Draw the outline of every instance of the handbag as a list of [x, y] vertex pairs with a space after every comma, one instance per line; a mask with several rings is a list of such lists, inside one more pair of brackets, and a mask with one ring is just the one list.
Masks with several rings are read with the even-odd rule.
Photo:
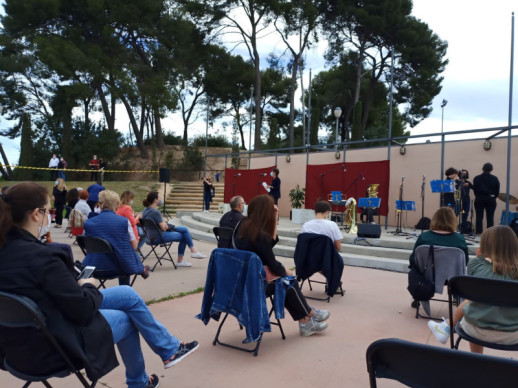
[[[422, 273], [419, 270], [415, 264], [410, 270], [408, 274], [408, 285], [407, 289], [414, 299], [418, 301], [427, 301], [431, 299], [435, 293], [435, 281], [434, 258], [434, 248], [431, 244], [429, 251], [429, 259]], [[432, 280], [427, 279], [425, 275], [428, 267], [431, 263], [432, 275]]]

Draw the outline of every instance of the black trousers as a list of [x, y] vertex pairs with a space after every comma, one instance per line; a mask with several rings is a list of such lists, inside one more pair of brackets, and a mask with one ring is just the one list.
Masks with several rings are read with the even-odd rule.
[[475, 210], [476, 216], [476, 233], [478, 234], [482, 233], [483, 229], [482, 224], [483, 223], [484, 211], [486, 212], [486, 220], [487, 228], [493, 227], [494, 223], [494, 215], [496, 208], [496, 198], [484, 197], [476, 197], [474, 203]]
[[[302, 319], [311, 313], [311, 308], [308, 304], [299, 287], [296, 281], [293, 286], [286, 290], [285, 307], [295, 321]], [[266, 295], [270, 296], [274, 295], [275, 291], [275, 283], [268, 283], [266, 290]]]
[[62, 225], [63, 217], [63, 212], [65, 205], [64, 203], [55, 203], [54, 206], [56, 208], [56, 212], [55, 221], [56, 225]]

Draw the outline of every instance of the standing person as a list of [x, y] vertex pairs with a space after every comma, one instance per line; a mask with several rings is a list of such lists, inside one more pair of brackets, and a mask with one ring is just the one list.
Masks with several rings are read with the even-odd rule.
[[216, 182], [219, 182], [220, 180], [220, 175], [219, 171], [217, 172], [216, 172], [215, 176]]
[[62, 155], [60, 158], [58, 165], [58, 177], [64, 179], [62, 180], [66, 180], [65, 173], [67, 167], [67, 163]]
[[[458, 215], [458, 210], [456, 202], [456, 191], [452, 192], [446, 192], [442, 193], [442, 200], [441, 207], [449, 207], [453, 209], [456, 215]], [[459, 179], [458, 172], [455, 168], [451, 167], [444, 172], [447, 178], [446, 180], [454, 181], [455, 189], [458, 189]]]
[[133, 203], [134, 199], [134, 194], [130, 191], [124, 191], [120, 196], [120, 205], [117, 209], [116, 214], [127, 218], [130, 223], [134, 233], [138, 245], [138, 243], [140, 238], [138, 228], [137, 230], [137, 225], [142, 216], [142, 213], [134, 213], [132, 207], [131, 207]]
[[483, 225], [484, 210], [486, 213], [486, 217], [487, 229], [494, 225], [494, 215], [496, 208], [496, 199], [500, 191], [500, 183], [497, 177], [491, 174], [493, 170], [493, 165], [489, 162], [484, 164], [482, 168], [483, 173], [475, 177], [473, 181], [473, 189], [475, 196], [474, 204], [476, 215], [476, 234], [479, 235], [483, 232]]
[[107, 166], [106, 163], [103, 158], [101, 158], [99, 159], [99, 163], [100, 181], [103, 182], [104, 180], [104, 175], [106, 167]]
[[329, 220], [328, 219], [329, 212], [331, 211], [331, 207], [329, 203], [325, 201], [319, 201], [315, 203], [315, 219], [305, 222], [302, 228], [302, 233], [312, 233], [325, 235], [333, 241], [335, 247], [339, 252], [341, 249], [341, 241], [343, 236], [336, 223]]
[[[140, 343], [140, 335], [161, 359], [166, 369], [176, 364], [198, 348], [198, 342], [182, 343], [154, 318], [145, 303], [135, 290], [127, 286], [118, 286], [98, 291], [93, 278], [76, 280], [76, 273], [71, 259], [62, 248], [45, 245], [38, 240], [39, 232], [50, 223], [48, 213], [50, 206], [48, 189], [33, 182], [22, 182], [10, 187], [0, 198], [0, 286], [0, 290], [28, 297], [41, 309], [46, 319], [47, 327], [61, 345], [67, 349], [68, 354], [78, 368], [87, 367], [86, 372], [90, 380], [99, 379], [118, 365], [113, 344], [117, 344], [122, 360], [126, 367], [126, 383], [129, 388], [153, 388], [159, 385], [159, 376], [147, 374]], [[20, 360], [20, 364], [13, 367], [31, 374], [48, 374], [63, 367], [61, 357], [56, 359], [54, 350], [42, 333], [30, 337], [13, 334], [9, 339], [11, 346], [4, 348]], [[26, 347], [34, 349], [28, 358]]]
[[[277, 225], [278, 209], [270, 195], [258, 195], [248, 205], [248, 215], [238, 225], [234, 235], [234, 242], [237, 249], [257, 253], [263, 264], [274, 275], [281, 277], [294, 274], [291, 270], [287, 270], [274, 256], [273, 247], [279, 240], [277, 233]], [[294, 320], [299, 322], [300, 336], [308, 336], [324, 330], [329, 326], [324, 321], [328, 319], [331, 314], [326, 310], [318, 310], [309, 306], [296, 281], [292, 286], [286, 290], [285, 306]], [[266, 296], [274, 295], [276, 282], [269, 282], [266, 288]]]
[[92, 212], [94, 211], [96, 203], [99, 201], [99, 194], [100, 192], [105, 190], [105, 187], [100, 183], [102, 182], [98, 181], [97, 182], [91, 185], [87, 188], [87, 190], [89, 194], [88, 200], [87, 202]]
[[93, 159], [90, 160], [89, 164], [91, 171], [91, 176], [90, 180], [93, 181], [97, 181], [99, 166], [99, 160], [97, 160], [97, 155], [93, 155]]
[[207, 257], [195, 248], [189, 230], [183, 226], [176, 226], [165, 223], [157, 207], [162, 206], [162, 201], [159, 197], [159, 192], [149, 192], [142, 204], [146, 207], [142, 214], [142, 219], [152, 219], [158, 226], [161, 231], [161, 235], [154, 235], [152, 234], [147, 236], [153, 243], [168, 242], [179, 242], [178, 247], [178, 257], [176, 265], [178, 267], [190, 267], [193, 265], [185, 260], [184, 259], [184, 253], [187, 245], [190, 249], [191, 253], [191, 258], [202, 259]]
[[62, 228], [63, 213], [66, 202], [67, 189], [66, 188], [65, 181], [61, 178], [57, 178], [55, 182], [55, 186], [52, 192], [52, 197], [56, 211], [55, 224], [54, 228]]
[[[465, 300], [457, 308], [453, 315], [453, 321], [451, 327], [446, 319], [439, 323], [430, 320], [427, 324], [438, 341], [444, 344], [448, 341], [450, 333], [459, 321], [462, 328], [467, 334], [482, 341], [509, 345], [518, 344], [518, 308], [503, 307], [486, 305], [481, 303]], [[480, 240], [480, 246], [477, 252], [477, 257], [469, 262], [467, 269], [467, 275], [498, 280], [518, 281], [518, 239], [510, 227], [503, 225], [498, 225], [489, 228], [482, 233]], [[482, 354], [484, 349], [481, 345], [469, 342], [471, 352]]]
[[66, 197], [66, 208], [65, 206], [66, 211], [65, 216], [64, 218], [68, 219], [71, 211], [79, 201], [79, 192], [77, 188], [73, 188], [69, 190], [68, 191]]
[[205, 207], [204, 212], [209, 212], [210, 208], [210, 204], [212, 201], [213, 194], [214, 190], [214, 186], [212, 185], [211, 178], [209, 177], [204, 177], [203, 179], [204, 193], [204, 197], [203, 195], [204, 201], [204, 205]]
[[273, 197], [276, 206], [281, 195], [280, 189], [281, 181], [278, 176], [279, 176], [279, 170], [278, 168], [274, 168], [270, 173], [270, 175], [273, 179], [270, 186], [267, 186], [270, 188], [269, 195]]
[[462, 206], [462, 216], [461, 233], [465, 234], [473, 232], [473, 225], [471, 225], [471, 231], [468, 230], [468, 218], [471, 207], [470, 191], [473, 187], [473, 184], [469, 180], [469, 174], [468, 170], [462, 169], [459, 172], [461, 198]]
[[50, 159], [48, 167], [51, 169], [51, 180], [55, 180], [54, 181], [58, 178], [58, 173], [57, 169], [58, 169], [59, 160], [56, 155], [57, 154], [53, 154], [51, 159]]

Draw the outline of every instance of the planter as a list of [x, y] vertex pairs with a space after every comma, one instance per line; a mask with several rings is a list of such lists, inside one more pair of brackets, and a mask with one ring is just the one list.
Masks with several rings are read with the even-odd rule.
[[291, 210], [292, 214], [292, 222], [296, 224], [302, 224], [310, 220], [314, 219], [314, 211], [311, 209], [293, 209]]

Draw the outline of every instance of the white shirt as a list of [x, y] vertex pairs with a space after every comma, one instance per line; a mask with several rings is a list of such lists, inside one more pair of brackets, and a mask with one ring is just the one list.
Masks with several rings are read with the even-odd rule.
[[343, 236], [341, 232], [336, 223], [326, 219], [314, 219], [304, 223], [302, 229], [302, 233], [312, 233], [324, 235], [328, 236], [333, 242], [337, 240], [342, 240]]
[[91, 209], [90, 207], [85, 200], [81, 199], [76, 203], [74, 209], [80, 211], [85, 217], [85, 219], [88, 219], [88, 216], [91, 211]]
[[49, 162], [49, 167], [52, 168], [54, 167], [58, 167], [59, 161], [60, 160], [56, 157], [57, 158], [51, 158]]

